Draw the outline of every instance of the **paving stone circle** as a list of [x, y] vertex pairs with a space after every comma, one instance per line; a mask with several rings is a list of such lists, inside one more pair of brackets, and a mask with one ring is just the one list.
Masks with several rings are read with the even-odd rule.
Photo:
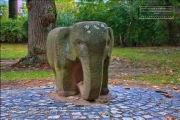
[[0, 98], [1, 102], [1, 114], [0, 119], [3, 120], [11, 119], [16, 120], [44, 120], [46, 119], [71, 120], [75, 119], [80, 120], [82, 119], [87, 120], [144, 120], [148, 119], [157, 120], [166, 120], [167, 117], [178, 119], [180, 119], [180, 93], [172, 92], [169, 91], [167, 92], [173, 96], [173, 98], [168, 98], [156, 91], [139, 88], [132, 88], [129, 90], [125, 89], [121, 86], [109, 86], [111, 98], [109, 105], [99, 106], [91, 106], [75, 105], [71, 103], [63, 103], [59, 101], [50, 98], [45, 95], [51, 92], [56, 90], [54, 86], [44, 86], [40, 88], [35, 87], [23, 89], [24, 88], [9, 89], [11, 88], [1, 89], [1, 94]]

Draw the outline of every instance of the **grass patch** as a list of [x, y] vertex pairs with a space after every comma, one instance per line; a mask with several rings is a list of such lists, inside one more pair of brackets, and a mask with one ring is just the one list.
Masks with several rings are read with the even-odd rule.
[[150, 74], [142, 75], [132, 76], [128, 75], [122, 76], [121, 79], [124, 78], [122, 79], [133, 80], [138, 80], [139, 82], [141, 81], [145, 81], [154, 85], [162, 84], [164, 85], [169, 84], [173, 84], [180, 85], [180, 76], [179, 78], [177, 74], [175, 75], [166, 75], [162, 73], [148, 73]]
[[20, 80], [18, 79], [22, 80], [29, 79], [46, 78], [53, 78], [54, 76], [52, 72], [42, 71], [31, 71], [25, 72], [13, 71], [9, 71], [11, 72], [6, 72], [1, 74], [1, 79], [2, 81], [9, 80]]
[[114, 48], [113, 51], [113, 56], [120, 56], [120, 57], [125, 59], [129, 59], [133, 62], [132, 63], [136, 64], [140, 63], [140, 66], [146, 66], [157, 67], [168, 68], [174, 70], [179, 70], [180, 66], [180, 48], [172, 49], [163, 49], [143, 48]]
[[1, 50], [0, 52], [1, 54], [0, 58], [1, 56], [1, 60], [7, 59], [5, 60], [9, 59], [7, 60], [17, 59], [21, 58], [27, 55], [27, 44], [1, 44], [0, 49], [1, 47], [0, 51]]
[[120, 56], [120, 57], [125, 59], [129, 59], [133, 62], [132, 63], [136, 64], [140, 63], [141, 68], [142, 66], [159, 67], [167, 69], [172, 70], [178, 71], [180, 67], [180, 48], [168, 49], [167, 47], [166, 49], [158, 48], [160, 49], [156, 48], [115, 48], [114, 47], [112, 56]]
[[180, 49], [179, 47], [171, 48], [165, 48], [159, 47], [161, 48], [157, 48], [151, 47], [153, 48], [114, 48], [113, 51], [113, 56], [119, 56], [123, 59], [128, 59], [130, 60], [132, 65], [138, 67], [148, 67], [153, 68], [155, 67], [161, 69], [159, 70], [162, 70], [157, 73], [150, 73], [146, 75], [130, 76], [125, 76], [122, 78], [130, 79], [134, 79], [138, 80], [147, 81], [150, 83], [155, 84], [176, 84], [180, 85], [180, 58]]
[[147, 74], [149, 75], [141, 76], [143, 75], [136, 76], [136, 80], [137, 79], [144, 81], [147, 81], [151, 83], [152, 84], [165, 84], [163, 85], [168, 84], [175, 84], [180, 85], [180, 78], [179, 78], [176, 76], [172, 76], [161, 74]]

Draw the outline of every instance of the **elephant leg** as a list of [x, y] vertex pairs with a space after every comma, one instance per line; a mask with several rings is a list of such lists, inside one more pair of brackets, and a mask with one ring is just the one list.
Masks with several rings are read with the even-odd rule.
[[[56, 72], [54, 68], [52, 68], [55, 80], [55, 84], [56, 86], [57, 84], [57, 79]], [[57, 85], [56, 87], [57, 90]]]
[[56, 69], [54, 73], [55, 77], [56, 89], [56, 90], [58, 94], [58, 95], [62, 96], [63, 95], [63, 91], [64, 91], [62, 86], [63, 84], [61, 75], [61, 73], [62, 75], [61, 70], [57, 69], [57, 71]]
[[59, 96], [70, 96], [75, 95], [79, 93], [76, 88], [75, 90], [74, 87], [73, 87], [70, 79], [69, 70], [64, 68], [60, 68], [62, 69], [56, 71], [56, 90]]
[[109, 93], [108, 84], [108, 70], [110, 59], [111, 58], [107, 57], [104, 62], [103, 71], [103, 79], [102, 84], [101, 93], [99, 94], [104, 95], [105, 95]]

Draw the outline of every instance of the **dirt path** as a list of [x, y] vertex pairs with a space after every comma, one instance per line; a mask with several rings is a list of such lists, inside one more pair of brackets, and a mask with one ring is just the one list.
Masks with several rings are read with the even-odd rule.
[[[135, 67], [131, 65], [131, 61], [127, 60], [124, 60], [116, 57], [112, 57], [112, 58], [109, 69], [109, 85], [120, 85], [128, 88], [132, 87], [139, 88], [143, 88], [159, 90], [164, 90], [180, 92], [180, 86], [176, 85], [153, 85], [146, 82], [141, 81], [133, 80], [122, 79], [121, 77], [124, 75], [128, 75], [132, 76], [139, 75], [144, 75], [148, 73], [151, 73], [155, 71], [159, 71], [159, 69], [157, 68], [137, 67]], [[29, 79], [25, 80], [9, 81], [1, 81], [1, 88], [19, 88], [36, 87], [34, 86], [39, 87], [46, 86], [55, 85], [53, 77], [52, 79]], [[51, 70], [47, 64], [41, 64], [34, 66], [28, 66], [30, 67], [22, 66], [24, 67], [14, 66], [13, 67], [11, 66], [19, 60], [1, 60], [1, 65], [0, 69], [2, 73], [5, 72], [14, 70], [17, 71], [30, 71], [35, 69], [51, 71]]]

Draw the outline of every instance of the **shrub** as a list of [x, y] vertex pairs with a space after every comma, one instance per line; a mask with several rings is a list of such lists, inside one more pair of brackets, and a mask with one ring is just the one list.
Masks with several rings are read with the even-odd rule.
[[2, 19], [4, 19], [8, 18], [8, 6], [6, 5], [0, 5], [0, 12], [1, 10], [0, 15], [1, 13], [0, 17], [1, 15], [0, 20]]
[[130, 20], [130, 16], [124, 3], [119, 4], [116, 2], [117, 4], [113, 3], [115, 4], [115, 7], [111, 7], [111, 4], [108, 5], [108, 9], [105, 12], [106, 14], [103, 19], [105, 19], [105, 21], [108, 25], [109, 26], [113, 29], [115, 38], [115, 43], [116, 45], [123, 44], [120, 42], [122, 42], [121, 40], [127, 39], [128, 27], [131, 21]]
[[167, 21], [165, 20], [157, 20], [155, 24], [154, 29], [155, 32], [153, 33], [155, 33], [153, 39], [154, 37], [153, 41], [153, 45], [152, 43], [153, 47], [155, 45], [156, 46], [161, 45], [168, 44], [168, 36], [169, 38], [168, 29]]
[[11, 43], [18, 42], [22, 42], [26, 40], [27, 40], [27, 31], [23, 25], [24, 25], [24, 23], [27, 19], [26, 17], [22, 17], [18, 16], [17, 19], [2, 19], [1, 22], [1, 29], [0, 42], [7, 42]]
[[68, 0], [70, 1], [64, 0], [55, 0], [57, 12], [57, 25], [58, 27], [67, 26], [71, 26], [76, 23], [76, 19], [75, 15], [77, 11], [77, 7], [74, 1], [75, 0]]
[[94, 21], [104, 21], [106, 20], [102, 18], [106, 17], [104, 16], [105, 14], [106, 9], [107, 9], [103, 1], [99, 0], [98, 2], [98, 0], [94, 1], [96, 0], [88, 1], [89, 0], [85, 1], [81, 0], [82, 1], [78, 3], [78, 13], [76, 15], [77, 21], [91, 21], [89, 20]]
[[76, 21], [74, 17], [74, 14], [68, 13], [59, 13], [57, 17], [57, 25], [62, 27], [63, 26], [71, 26], [76, 23]]

